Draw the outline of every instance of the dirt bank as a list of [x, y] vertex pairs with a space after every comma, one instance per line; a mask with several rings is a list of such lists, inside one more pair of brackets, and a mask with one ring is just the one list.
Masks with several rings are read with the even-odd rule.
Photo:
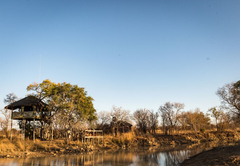
[[151, 135], [147, 136], [147, 135], [140, 137], [133, 138], [132, 143], [133, 141], [132, 145], [174, 145], [193, 144], [198, 144], [208, 142], [222, 142], [226, 143], [235, 142], [240, 140], [240, 132], [226, 131], [224, 132], [210, 132], [202, 133], [200, 132], [183, 134], [169, 135], [163, 135], [159, 134]]
[[18, 157], [20, 158], [24, 158], [29, 157], [27, 158], [36, 157], [53, 156], [65, 154], [87, 153], [90, 152], [95, 151], [99, 151], [103, 149], [108, 149], [104, 144], [94, 145], [95, 146], [89, 145], [85, 145], [80, 142], [75, 141], [69, 142], [71, 143], [66, 144], [64, 140], [44, 141], [37, 140], [34, 142], [31, 140], [22, 141], [19, 139], [13, 139], [13, 141], [11, 141], [5, 138], [0, 140], [0, 158], [14, 158]]
[[240, 145], [234, 145], [236, 146], [218, 147], [214, 148], [210, 150], [202, 152], [201, 153], [186, 160], [180, 165], [183, 166], [203, 166], [212, 165], [210, 166], [218, 165], [218, 166], [222, 165], [226, 166], [227, 165], [240, 165]]
[[165, 145], [171, 145], [173, 148], [178, 145], [198, 145], [202, 143], [209, 142], [224, 142], [226, 143], [231, 142], [235, 142], [240, 140], [240, 134], [237, 132], [216, 132], [198, 133], [178, 134], [174, 135], [146, 134], [137, 134], [131, 133], [123, 134], [119, 136], [115, 137], [111, 136], [104, 136], [104, 144], [85, 145], [80, 142], [82, 141], [73, 141], [67, 144], [66, 144], [64, 140], [44, 141], [37, 140], [35, 143], [31, 140], [22, 141], [16, 138], [14, 138], [12, 142], [5, 138], [0, 140], [0, 157], [4, 158], [27, 157], [33, 157], [54, 156], [64, 154], [69, 154], [86, 153], [95, 151], [108, 150], [115, 150], [120, 148], [127, 149], [133, 147], [151, 146], [155, 148], [162, 147]]

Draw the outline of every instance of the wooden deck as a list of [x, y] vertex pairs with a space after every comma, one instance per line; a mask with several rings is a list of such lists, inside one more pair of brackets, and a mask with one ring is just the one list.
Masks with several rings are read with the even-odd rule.
[[84, 135], [84, 143], [90, 144], [89, 143], [91, 142], [93, 146], [95, 142], [95, 139], [99, 140], [98, 141], [98, 145], [99, 143], [100, 138], [101, 139], [103, 144], [103, 137], [104, 139], [103, 134], [103, 130], [85, 130]]
[[27, 112], [12, 112], [12, 119], [20, 120], [23, 119], [37, 119], [35, 120], [40, 119], [42, 118], [42, 114], [41, 112], [29, 111]]

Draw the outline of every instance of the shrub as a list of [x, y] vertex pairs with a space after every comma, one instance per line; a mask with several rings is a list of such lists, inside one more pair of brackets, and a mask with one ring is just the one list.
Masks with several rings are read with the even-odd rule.
[[205, 132], [205, 128], [200, 128], [200, 132], [203, 133]]

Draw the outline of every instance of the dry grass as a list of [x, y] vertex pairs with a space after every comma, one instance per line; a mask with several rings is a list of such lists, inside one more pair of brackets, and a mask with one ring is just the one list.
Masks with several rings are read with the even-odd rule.
[[[198, 133], [199, 131], [198, 129], [197, 131], [191, 130], [177, 130], [173, 131], [170, 135], [172, 135], [179, 134], [177, 135], [183, 134], [187, 134]], [[240, 131], [240, 128], [235, 128], [234, 130], [232, 129], [226, 129], [223, 131], [228, 131], [233, 132]], [[218, 130], [215, 128], [211, 129], [206, 129], [205, 132], [215, 132]], [[158, 134], [163, 134], [163, 135], [165, 134], [162, 130], [158, 129], [160, 130], [156, 130], [155, 133]]]
[[1, 154], [3, 152], [13, 152], [15, 149], [14, 143], [13, 145], [8, 139], [4, 138], [5, 139], [1, 139], [0, 144], [0, 150]]
[[49, 151], [59, 149], [59, 144], [61, 147], [61, 143], [60, 141], [56, 141], [56, 144], [55, 142], [43, 141], [38, 140], [38, 139], [34, 142], [31, 140], [27, 140], [23, 141], [20, 139], [15, 137], [14, 136], [12, 141], [8, 140], [10, 139], [5, 138], [0, 140], [0, 153], [13, 152], [33, 151]]
[[21, 151], [25, 151], [25, 146], [26, 148], [25, 142], [24, 142], [19, 139], [15, 140], [14, 140], [10, 143], [13, 143], [16, 147], [17, 150]]
[[[37, 152], [48, 151], [46, 152], [55, 151], [61, 149], [65, 149], [68, 147], [77, 148], [84, 147], [84, 144], [80, 141], [71, 141], [67, 143], [66, 143], [64, 139], [60, 139], [52, 141], [42, 141], [38, 139], [36, 139], [34, 143], [32, 140], [28, 140], [22, 141], [19, 137], [15, 136], [14, 136], [12, 141], [11, 142], [8, 138], [0, 137], [0, 154], [9, 153], [19, 152], [30, 151], [39, 151]], [[153, 135], [148, 133], [146, 134], [139, 133], [135, 134], [134, 132], [130, 132], [128, 133], [119, 134], [116, 136], [108, 135], [104, 135], [104, 143], [108, 148], [121, 147], [125, 145], [128, 146], [133, 146], [141, 144], [143, 142], [147, 142], [151, 143], [162, 141], [165, 143], [167, 140], [171, 141], [173, 138], [176, 139], [176, 135], [174, 136], [169, 135], [168, 137], [164, 136], [160, 134]], [[196, 135], [195, 132], [191, 132], [192, 136], [188, 131], [188, 135], [186, 132], [182, 135], [187, 134], [187, 136], [195, 139]], [[208, 132], [208, 137], [212, 137], [215, 136], [214, 133]], [[234, 137], [234, 139], [238, 139], [238, 135]], [[205, 132], [203, 136], [207, 136]], [[95, 139], [96, 143], [99, 141]], [[200, 136], [198, 135], [198, 140]], [[183, 139], [182, 136], [181, 139]]]
[[133, 132], [128, 132], [130, 133], [126, 133], [120, 134], [117, 136], [116, 137], [111, 135], [104, 135], [104, 140], [106, 144], [111, 146], [111, 145], [115, 146], [132, 145], [138, 142], [137, 141], [137, 140], [146, 139], [146, 138], [150, 140], [154, 139], [152, 134], [139, 134], [137, 135]]

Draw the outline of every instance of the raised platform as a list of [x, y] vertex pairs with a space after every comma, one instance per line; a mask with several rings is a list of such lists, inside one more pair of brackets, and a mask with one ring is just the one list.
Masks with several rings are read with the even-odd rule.
[[84, 143], [90, 144], [88, 143], [90, 143], [90, 138], [93, 146], [96, 138], [97, 140], [99, 145], [99, 139], [100, 139], [102, 140], [102, 144], [103, 142], [103, 130], [85, 130], [84, 137]]
[[29, 111], [27, 112], [12, 112], [12, 119], [18, 120], [25, 119], [33, 119], [40, 120], [42, 117], [42, 113], [40, 112]]

